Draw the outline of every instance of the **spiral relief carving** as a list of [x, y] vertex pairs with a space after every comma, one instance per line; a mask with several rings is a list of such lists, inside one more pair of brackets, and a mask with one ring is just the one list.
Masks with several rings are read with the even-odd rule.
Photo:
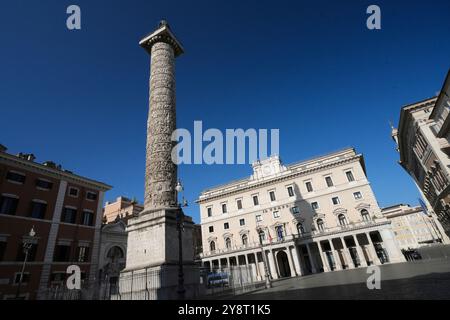
[[147, 125], [146, 175], [145, 184], [145, 209], [154, 209], [164, 207], [172, 207], [176, 205], [176, 199], [175, 188], [177, 180], [177, 166], [172, 161], [171, 156], [171, 152], [173, 145], [171, 138], [172, 132], [176, 129], [175, 94], [175, 67], [174, 63], [175, 55], [173, 46], [166, 42], [157, 42], [152, 44], [151, 55], [150, 93], [149, 104], [150, 108]]

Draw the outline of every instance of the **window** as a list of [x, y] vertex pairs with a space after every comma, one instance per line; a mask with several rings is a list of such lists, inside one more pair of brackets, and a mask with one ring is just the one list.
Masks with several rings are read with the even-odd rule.
[[302, 223], [298, 223], [297, 226], [297, 231], [299, 235], [301, 235], [305, 233], [304, 227]]
[[23, 276], [22, 273], [16, 273], [14, 277], [14, 284], [19, 284], [21, 276], [22, 276], [22, 281], [21, 283], [24, 284], [29, 283], [30, 279], [30, 273], [24, 271]]
[[209, 232], [212, 233], [214, 232], [214, 227], [213, 226], [209, 226]]
[[355, 181], [352, 171], [346, 171], [346, 176], [348, 181], [351, 182]]
[[227, 204], [223, 203], [225, 204], [222, 204], [222, 213], [225, 213], [223, 214], [227, 213]]
[[212, 241], [210, 243], [210, 251], [214, 252], [216, 249], [215, 243], [216, 242]]
[[289, 197], [293, 197], [294, 195], [293, 187], [292, 186], [288, 186], [287, 188], [288, 194]]
[[73, 187], [69, 187], [69, 195], [73, 197], [78, 197], [79, 189]]
[[93, 212], [87, 211], [83, 211], [83, 219], [82, 224], [88, 226], [92, 226], [93, 224], [93, 218], [94, 216]]
[[5, 241], [0, 241], [0, 261], [3, 261], [6, 250], [7, 242]]
[[231, 240], [228, 236], [225, 241], [226, 247], [227, 249], [231, 249], [232, 243], [231, 245]]
[[279, 212], [278, 211], [274, 211], [273, 213], [273, 217], [275, 218], [279, 218], [280, 216]]
[[257, 222], [261, 222], [262, 220], [262, 216], [260, 215], [256, 215], [256, 220]]
[[[36, 257], [37, 249], [37, 244], [31, 244], [30, 248], [28, 251], [27, 261], [32, 262], [30, 261], [35, 261]], [[25, 251], [24, 253], [23, 242], [19, 243], [18, 248], [16, 259], [16, 261], [20, 261], [20, 262], [24, 261], [25, 257]]]
[[320, 231], [324, 231], [324, 223], [322, 219], [318, 219], [316, 222], [318, 230]]
[[93, 192], [89, 192], [89, 190], [86, 195], [86, 199], [88, 200], [95, 201], [97, 198], [97, 194]]
[[345, 215], [343, 214], [339, 214], [338, 217], [339, 224], [342, 226], [346, 226], [347, 225], [347, 221]]
[[5, 214], [11, 215], [15, 215], [18, 203], [18, 198], [7, 196], [1, 196], [0, 199], [0, 213]]
[[340, 202], [339, 197], [333, 197], [332, 200], [333, 205], [337, 205], [341, 203]]
[[37, 179], [36, 182], [36, 187], [43, 189], [49, 190], [52, 189], [53, 184], [52, 182], [40, 179]]
[[240, 219], [239, 223], [240, 221], [240, 226], [244, 226], [245, 224], [245, 219]]
[[354, 193], [353, 194], [355, 199], [357, 200], [362, 199], [362, 195], [361, 192], [356, 192]]
[[361, 210], [361, 216], [363, 220], [364, 221], [368, 221], [372, 220], [370, 218], [369, 212], [365, 209]]
[[330, 176], [326, 176], [328, 177], [325, 177], [326, 183], [328, 187], [332, 187], [334, 185], [331, 177]]
[[276, 229], [277, 239], [280, 241], [284, 239], [284, 235], [283, 226], [276, 226]]
[[54, 261], [57, 262], [68, 262], [70, 259], [70, 252], [71, 248], [70, 245], [56, 245], [55, 248]]
[[318, 202], [313, 202], [312, 201], [311, 206], [313, 210], [318, 210], [319, 209], [319, 205]]
[[270, 199], [271, 202], [276, 201], [275, 192], [274, 191], [270, 191], [269, 193]]
[[63, 210], [62, 214], [62, 218], [61, 221], [66, 223], [70, 223], [74, 224], [76, 221], [77, 210], [72, 208], [67, 208], [66, 206]]
[[22, 184], [26, 181], [25, 180], [26, 176], [23, 174], [17, 172], [9, 171], [7, 174], [6, 178], [9, 182], [10, 181]]
[[253, 198], [254, 207], [255, 206], [259, 205], [259, 200], [257, 195], [255, 195], [251, 198]]
[[243, 236], [242, 234], [242, 244], [245, 246], [247, 246], [248, 242], [248, 237], [245, 233]]
[[261, 230], [258, 232], [260, 243], [264, 242], [266, 237], [265, 238], [265, 234], [264, 230]]
[[224, 224], [224, 228], [225, 230], [229, 229], [229, 223], [227, 222], [225, 223]]
[[209, 207], [207, 209], [207, 216], [210, 217], [212, 216], [212, 209], [213, 208]]
[[295, 214], [299, 214], [300, 212], [298, 206], [295, 206], [291, 208], [292, 213]]
[[313, 190], [312, 183], [309, 181], [305, 183], [306, 188], [308, 192], [312, 192]]
[[242, 209], [242, 201], [243, 200], [239, 199], [236, 201], [237, 205], [237, 209], [240, 210]]
[[77, 252], [77, 262], [88, 262], [89, 260], [89, 247], [85, 246], [79, 246]]
[[30, 216], [33, 218], [40, 219], [44, 219], [47, 207], [47, 204], [43, 202], [32, 201], [31, 205], [31, 209]]

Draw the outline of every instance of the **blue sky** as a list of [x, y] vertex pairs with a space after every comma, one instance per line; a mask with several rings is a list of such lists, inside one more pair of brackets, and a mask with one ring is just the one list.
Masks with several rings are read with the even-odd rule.
[[[286, 164], [351, 146], [364, 154], [369, 178], [381, 207], [401, 202], [416, 204], [418, 193], [411, 179], [397, 163], [398, 157], [390, 136], [389, 119], [397, 125], [401, 106], [433, 96], [441, 87], [450, 64], [450, 18], [450, 3], [446, 1], [239, 1], [54, 1], [2, 1], [0, 8], [0, 99], [1, 113], [0, 140], [12, 153], [33, 152], [39, 161], [52, 160], [77, 173], [113, 185], [105, 199], [112, 200], [121, 195], [143, 199], [144, 185], [146, 124], [148, 105], [149, 55], [137, 45], [141, 37], [153, 30], [162, 18], [166, 18], [185, 48], [185, 54], [177, 59], [177, 106], [178, 126], [192, 130], [194, 120], [202, 120], [204, 128], [280, 128], [280, 156]], [[198, 207], [194, 202], [203, 189], [252, 174], [250, 165], [181, 165], [179, 171], [190, 206], [186, 211], [198, 222]], [[70, 32], [66, 27], [66, 7], [72, 4], [80, 5], [82, 15], [82, 30]], [[380, 5], [382, 15], [382, 30], [371, 31], [366, 28], [366, 8], [371, 4]]]

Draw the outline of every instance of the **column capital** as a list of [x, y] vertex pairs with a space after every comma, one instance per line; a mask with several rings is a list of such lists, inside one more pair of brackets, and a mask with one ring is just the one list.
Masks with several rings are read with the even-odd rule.
[[158, 42], [164, 42], [170, 44], [174, 50], [175, 57], [176, 57], [184, 53], [183, 47], [174, 35], [171, 30], [168, 24], [164, 19], [159, 24], [157, 29], [140, 40], [139, 45], [145, 49], [150, 55], [151, 49], [154, 44]]

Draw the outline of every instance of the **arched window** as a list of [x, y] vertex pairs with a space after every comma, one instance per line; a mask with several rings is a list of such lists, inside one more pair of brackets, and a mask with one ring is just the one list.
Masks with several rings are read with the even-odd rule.
[[248, 237], [245, 233], [243, 236], [242, 234], [242, 244], [245, 246], [247, 246], [248, 242]]
[[298, 223], [297, 226], [297, 230], [299, 235], [301, 235], [305, 233], [305, 231], [302, 223]]
[[365, 209], [362, 209], [364, 210], [361, 210], [361, 216], [363, 221], [368, 221], [372, 220], [370, 218], [369, 212]]
[[230, 238], [226, 238], [225, 242], [226, 246], [227, 249], [231, 249], [231, 239]]
[[317, 223], [317, 227], [319, 231], [324, 231], [324, 223], [322, 219], [319, 219], [315, 222]]
[[339, 214], [338, 217], [339, 223], [341, 226], [345, 226], [347, 225], [347, 221], [345, 215], [343, 214]]
[[111, 261], [115, 262], [116, 261], [119, 259], [122, 259], [124, 256], [123, 250], [119, 247], [117, 246], [113, 246], [115, 247], [110, 248], [107, 254], [107, 257], [111, 259]]
[[210, 251], [212, 252], [216, 250], [215, 243], [216, 242], [212, 241], [210, 243]]
[[258, 235], [259, 233], [259, 239], [262, 244], [265, 240], [266, 239], [264, 230], [259, 230]]

